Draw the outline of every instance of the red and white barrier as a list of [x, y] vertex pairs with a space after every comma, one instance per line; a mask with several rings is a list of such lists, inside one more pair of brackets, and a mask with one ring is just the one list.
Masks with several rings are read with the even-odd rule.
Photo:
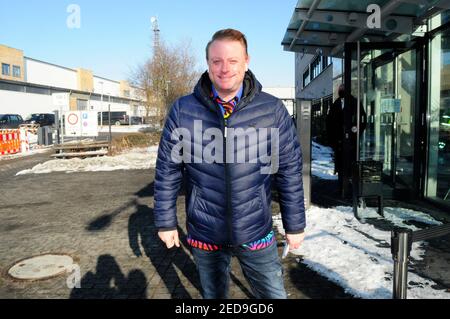
[[20, 142], [20, 130], [0, 130], [0, 155], [15, 154], [19, 153], [21, 151]]
[[21, 153], [26, 153], [30, 151], [29, 139], [28, 130], [21, 128], [20, 131]]

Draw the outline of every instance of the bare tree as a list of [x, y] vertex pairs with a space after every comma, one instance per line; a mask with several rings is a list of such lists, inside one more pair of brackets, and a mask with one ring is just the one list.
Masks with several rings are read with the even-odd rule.
[[151, 113], [155, 113], [158, 120], [162, 124], [168, 109], [176, 99], [184, 95], [191, 93], [201, 73], [197, 70], [197, 62], [195, 57], [192, 52], [190, 42], [185, 41], [175, 46], [170, 46], [160, 40], [159, 46], [155, 47], [152, 56], [143, 64], [138, 67], [135, 73], [132, 77], [131, 82], [142, 89], [142, 93], [146, 101], [147, 117]]

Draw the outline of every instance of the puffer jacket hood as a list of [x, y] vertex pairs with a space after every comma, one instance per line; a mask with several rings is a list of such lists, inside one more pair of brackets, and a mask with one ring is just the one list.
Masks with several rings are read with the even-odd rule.
[[[186, 188], [186, 228], [191, 237], [206, 243], [235, 246], [261, 239], [272, 230], [271, 189], [272, 183], [276, 184], [279, 195], [280, 209], [284, 228], [287, 233], [300, 233], [305, 227], [304, 201], [301, 169], [302, 165], [301, 150], [293, 120], [280, 100], [262, 91], [262, 87], [250, 70], [245, 74], [243, 95], [229, 118], [224, 120], [221, 111], [211, 98], [211, 82], [206, 71], [201, 77], [192, 94], [178, 99], [171, 108], [167, 117], [159, 146], [155, 177], [154, 214], [156, 227], [162, 230], [174, 230], [178, 226], [176, 200], [184, 179]], [[258, 131], [258, 142], [251, 142], [250, 134]], [[259, 132], [270, 132], [265, 140], [260, 140]], [[208, 154], [212, 154], [214, 161], [208, 159]], [[218, 131], [223, 136], [216, 136]]]

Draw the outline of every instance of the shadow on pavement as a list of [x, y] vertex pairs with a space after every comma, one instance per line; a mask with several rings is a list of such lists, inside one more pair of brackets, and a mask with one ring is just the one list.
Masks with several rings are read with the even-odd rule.
[[172, 298], [181, 298], [186, 299], [192, 297], [182, 283], [179, 275], [176, 271], [176, 267], [180, 270], [182, 274], [196, 289], [200, 291], [199, 281], [193, 260], [185, 250], [187, 249], [186, 235], [182, 229], [178, 226], [178, 231], [182, 245], [180, 248], [167, 249], [163, 243], [158, 237], [157, 230], [154, 225], [153, 209], [145, 205], [137, 205], [135, 213], [130, 216], [128, 226], [129, 241], [130, 247], [135, 255], [139, 257], [145, 254], [150, 260], [165, 287], [169, 290]]
[[123, 205], [117, 208], [113, 211], [109, 213], [104, 214], [90, 222], [86, 229], [88, 231], [94, 232], [103, 230], [109, 227], [112, 223], [114, 218], [124, 211], [129, 208], [137, 205], [137, 203], [136, 199], [132, 199], [134, 200], [129, 201]]
[[[181, 298], [186, 299], [192, 297], [182, 283], [180, 277], [174, 268], [178, 268], [184, 276], [198, 292], [201, 292], [201, 286], [196, 267], [193, 258], [187, 252], [190, 248], [187, 242], [187, 236], [184, 230], [178, 226], [178, 232], [180, 239], [181, 247], [168, 250], [159, 237], [154, 222], [153, 209], [145, 205], [137, 205], [136, 211], [129, 219], [129, 241], [131, 249], [136, 256], [142, 256], [141, 245], [145, 255], [148, 257], [155, 268], [164, 285], [170, 292], [172, 298]], [[243, 292], [248, 298], [252, 298], [252, 294], [233, 273], [230, 273], [230, 278]], [[140, 197], [149, 197], [154, 195], [154, 183], [151, 183], [135, 194]], [[180, 195], [184, 194], [184, 188], [181, 189]]]
[[[149, 258], [164, 286], [170, 292], [171, 298], [179, 298], [188, 299], [192, 297], [184, 285], [188, 282], [200, 293], [201, 288], [196, 267], [193, 259], [189, 253], [190, 248], [187, 242], [187, 236], [184, 230], [178, 226], [178, 232], [180, 237], [181, 247], [179, 248], [167, 249], [159, 237], [154, 222], [153, 209], [147, 205], [143, 205], [138, 202], [138, 198], [144, 198], [153, 197], [154, 193], [154, 183], [152, 182], [134, 194], [136, 197], [109, 213], [105, 213], [93, 220], [86, 226], [86, 230], [93, 232], [104, 230], [110, 226], [118, 215], [130, 208], [134, 208], [135, 212], [130, 215], [128, 222], [128, 229], [129, 245], [134, 255], [140, 257], [144, 255]], [[82, 287], [84, 288], [83, 283], [88, 286], [92, 286], [91, 282], [99, 282], [100, 286], [108, 286], [103, 283], [104, 276], [93, 277], [93, 274], [88, 273], [82, 281]], [[249, 298], [253, 298], [252, 294], [232, 272], [230, 275], [231, 279], [243, 292]], [[91, 294], [87, 293], [82, 294], [81, 291], [74, 290], [73, 295], [77, 296], [81, 294], [87, 296], [87, 298], [101, 298], [102, 292], [102, 288], [97, 292], [95, 287]], [[152, 289], [163, 288], [157, 280], [152, 279], [150, 283]], [[123, 275], [118, 275], [123, 283]], [[119, 271], [116, 262], [114, 268]], [[183, 195], [184, 189], [179, 194]], [[115, 296], [120, 296], [120, 294], [115, 294]]]
[[303, 295], [307, 298], [316, 299], [351, 299], [355, 298], [354, 296], [345, 292], [344, 288], [330, 281], [329, 279], [310, 269], [305, 265], [292, 260], [291, 262], [295, 262], [296, 266], [292, 267], [289, 272], [290, 279], [289, 281], [293, 283], [295, 288], [300, 291], [301, 295]]
[[96, 272], [88, 272], [81, 280], [81, 288], [74, 288], [71, 293], [70, 299], [144, 299], [147, 297], [146, 292], [147, 281], [143, 272], [137, 269], [130, 271], [127, 278], [122, 272], [114, 257], [110, 255], [100, 255], [97, 261]]

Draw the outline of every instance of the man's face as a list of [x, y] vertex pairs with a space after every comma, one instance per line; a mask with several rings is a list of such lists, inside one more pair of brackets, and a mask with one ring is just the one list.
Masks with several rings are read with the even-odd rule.
[[340, 98], [344, 98], [345, 94], [345, 87], [341, 85], [338, 90], [338, 94]]
[[209, 46], [209, 56], [208, 60], [209, 76], [216, 89], [219, 93], [234, 93], [238, 91], [242, 84], [249, 61], [249, 58], [245, 52], [245, 48], [239, 41], [227, 40], [216, 40]]

